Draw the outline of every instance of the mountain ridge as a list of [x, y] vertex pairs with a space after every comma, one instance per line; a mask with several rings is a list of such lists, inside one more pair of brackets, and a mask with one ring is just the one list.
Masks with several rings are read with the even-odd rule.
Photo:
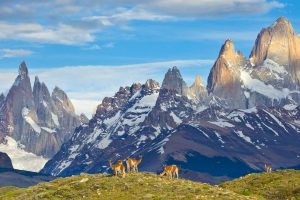
[[88, 124], [78, 127], [70, 141], [64, 144], [59, 152], [44, 167], [43, 172], [55, 175], [69, 176], [83, 172], [93, 173], [108, 172], [107, 159], [117, 160], [141, 154], [148, 165], [141, 163], [141, 170], [156, 172], [164, 163], [168, 164], [175, 163], [182, 165], [183, 177], [189, 179], [214, 183], [223, 180], [229, 180], [246, 174], [250, 172], [263, 170], [264, 163], [269, 163], [275, 168], [296, 166], [300, 163], [298, 142], [300, 142], [300, 109], [299, 105], [300, 93], [289, 68], [281, 65], [267, 57], [261, 65], [253, 65], [250, 59], [244, 57], [240, 52], [236, 51], [232, 40], [226, 40], [212, 69], [208, 78], [208, 84], [206, 88], [200, 84], [197, 77], [194, 86], [188, 87], [181, 75], [177, 67], [170, 68], [166, 74], [161, 86], [151, 90], [143, 90], [146, 84], [135, 84], [130, 87], [121, 87], [114, 97], [104, 98], [95, 115]]
[[[67, 141], [71, 136], [76, 127], [80, 125], [80, 118], [75, 113], [74, 107], [68, 97], [61, 89], [55, 88], [51, 95], [45, 83], [40, 81], [38, 77], [36, 76], [32, 87], [28, 69], [24, 61], [19, 65], [18, 75], [8, 93], [6, 96], [1, 95], [0, 106], [0, 147], [2, 151], [6, 151], [10, 156], [12, 158], [13, 164], [19, 167], [22, 166], [19, 162], [26, 157], [26, 155], [41, 157], [43, 163], [45, 159], [50, 159], [60, 148], [63, 142]], [[25, 157], [21, 159], [13, 150], [20, 153]], [[60, 101], [56, 99], [61, 97]], [[36, 171], [40, 169], [32, 169]]]

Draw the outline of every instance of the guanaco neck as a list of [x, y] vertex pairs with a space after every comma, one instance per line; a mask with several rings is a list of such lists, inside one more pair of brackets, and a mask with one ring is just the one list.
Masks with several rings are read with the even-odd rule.
[[142, 159], [141, 156], [137, 161], [137, 165], [141, 163]]

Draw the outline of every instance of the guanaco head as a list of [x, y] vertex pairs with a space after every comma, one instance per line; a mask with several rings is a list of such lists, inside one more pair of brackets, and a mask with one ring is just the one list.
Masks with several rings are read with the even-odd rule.
[[118, 165], [119, 164], [123, 162], [122, 160], [117, 160]]

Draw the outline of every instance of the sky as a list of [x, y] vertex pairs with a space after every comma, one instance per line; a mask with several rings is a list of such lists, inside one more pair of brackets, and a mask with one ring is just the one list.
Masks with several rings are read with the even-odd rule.
[[155, 79], [161, 83], [168, 68], [177, 65], [187, 83], [191, 84], [198, 73], [206, 79], [224, 41], [229, 38], [233, 40], [236, 48], [248, 57], [254, 44], [257, 35], [262, 28], [270, 26], [279, 16], [286, 16], [291, 22], [296, 32], [300, 34], [300, 2], [295, 0], [170, 0], [54, 0], [49, 1], [31, 0], [0, 0], [0, 92], [7, 93], [17, 74], [19, 64], [24, 60], [28, 67], [32, 82], [36, 75], [48, 85], [50, 91], [56, 86], [62, 88], [72, 100], [78, 114], [84, 113], [91, 117], [96, 107], [105, 96], [112, 96], [120, 86], [126, 86], [136, 82], [144, 83], [148, 79]]

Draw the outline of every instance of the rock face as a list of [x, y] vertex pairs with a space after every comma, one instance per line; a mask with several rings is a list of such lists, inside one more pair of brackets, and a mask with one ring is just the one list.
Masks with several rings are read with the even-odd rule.
[[162, 84], [162, 89], [174, 90], [175, 91], [179, 94], [182, 95], [187, 95], [187, 91], [188, 89], [187, 85], [183, 79], [177, 67], [172, 67], [174, 68], [169, 69], [165, 76], [165, 77]]
[[253, 64], [257, 66], [263, 64], [266, 59], [272, 60], [282, 66], [289, 72], [292, 77], [292, 81], [299, 86], [300, 82], [300, 40], [299, 36], [295, 34], [294, 30], [290, 22], [284, 17], [280, 17], [273, 25], [261, 31], [257, 38], [254, 46], [250, 56], [250, 59]]
[[189, 88], [188, 92], [188, 96], [191, 96], [191, 98], [197, 99], [202, 102], [205, 102], [207, 100], [208, 94], [207, 90], [203, 83], [203, 78], [199, 75], [198, 74], [195, 78], [195, 80], [191, 87]]
[[245, 63], [245, 61], [242, 54], [235, 51], [234, 45], [231, 40], [226, 40], [220, 51], [219, 56], [216, 61], [210, 72], [208, 79], [208, 83], [207, 88], [209, 93], [222, 98], [226, 100], [229, 107], [234, 108], [246, 108], [246, 99], [243, 93], [242, 84], [240, 77], [241, 75], [241, 68]]
[[[161, 89], [154, 80], [149, 80], [144, 84], [134, 84], [130, 87], [121, 87], [113, 97], [106, 97], [98, 107], [96, 114], [89, 122], [78, 127], [70, 140], [62, 146], [61, 150], [45, 166], [42, 172], [54, 175], [67, 176], [83, 172], [96, 173], [109, 171], [107, 160], [123, 160], [129, 157], [144, 156], [139, 168], [146, 171], [161, 172], [163, 164], [177, 164], [181, 166], [181, 176], [188, 179], [204, 181], [214, 183], [242, 176], [250, 172], [261, 171], [266, 162], [274, 168], [282, 168], [299, 166], [300, 138], [300, 91], [296, 86], [292, 77], [296, 76], [290, 67], [284, 66], [282, 62], [274, 61], [275, 53], [270, 57], [265, 57], [262, 62], [252, 63], [240, 53], [236, 52], [232, 40], [227, 40], [221, 49], [218, 57], [210, 72], [207, 88], [203, 86], [201, 77], [197, 76], [192, 86], [188, 87], [177, 68], [173, 67], [166, 73]], [[254, 54], [260, 55], [258, 48]]]
[[5, 98], [2, 96], [0, 100], [0, 105], [2, 104], [0, 111], [0, 123], [1, 121], [0, 134], [3, 143], [5, 141], [5, 137], [10, 137], [17, 141], [26, 151], [49, 158], [51, 158], [59, 149], [62, 143], [67, 141], [71, 136], [75, 128], [80, 125], [80, 119], [76, 115], [72, 104], [65, 93], [57, 87], [50, 96], [47, 86], [36, 77], [34, 82], [33, 91], [32, 89], [27, 67], [24, 61], [22, 62], [19, 68], [19, 74], [10, 90]]
[[13, 169], [12, 163], [11, 160], [7, 154], [5, 153], [0, 152], [0, 168]]

